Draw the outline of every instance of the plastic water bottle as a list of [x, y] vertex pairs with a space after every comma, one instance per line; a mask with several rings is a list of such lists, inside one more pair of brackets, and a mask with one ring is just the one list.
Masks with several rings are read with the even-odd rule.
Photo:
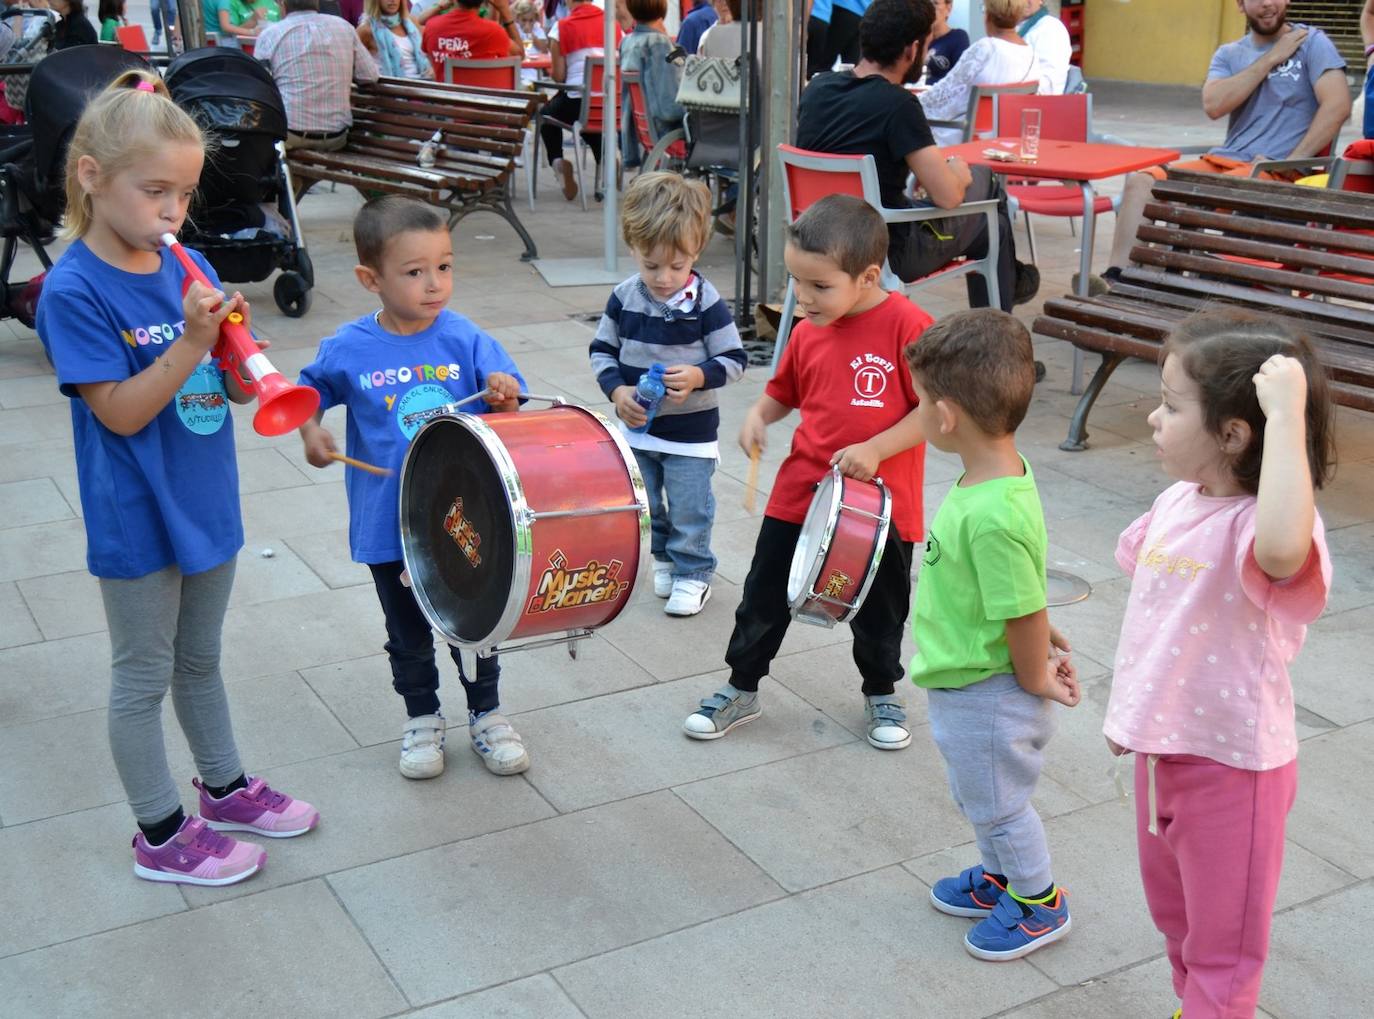
[[663, 380], [664, 366], [659, 363], [654, 363], [647, 372], [640, 377], [635, 388], [634, 399], [646, 412], [646, 420], [643, 426], [629, 429], [635, 432], [644, 432], [648, 430], [666, 393], [666, 387]]
[[432, 137], [423, 143], [420, 148], [417, 160], [419, 166], [426, 169], [434, 167], [438, 156], [442, 150], [442, 131], [436, 130]]

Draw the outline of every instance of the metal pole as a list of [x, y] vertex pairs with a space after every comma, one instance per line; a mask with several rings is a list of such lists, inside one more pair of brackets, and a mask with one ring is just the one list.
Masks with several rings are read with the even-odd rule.
[[608, 0], [603, 11], [605, 59], [602, 145], [604, 250], [605, 270], [615, 274], [618, 265], [616, 168], [619, 143], [616, 114], [619, 97], [617, 67], [615, 0]]
[[738, 178], [736, 229], [736, 323], [741, 329], [752, 328], [752, 272], [754, 225], [753, 121], [755, 116], [753, 91], [755, 60], [757, 49], [757, 25], [754, 17], [755, 0], [742, 0], [741, 15], [743, 19], [741, 65], [741, 102], [739, 122], [739, 142], [740, 164]]
[[759, 180], [758, 218], [760, 222], [759, 291], [761, 300], [771, 299], [785, 277], [782, 259], [784, 216], [772, 215], [772, 200], [777, 184], [777, 167], [772, 155], [779, 143], [788, 143], [793, 138], [799, 73], [798, 66], [802, 49], [797, 6], [790, 0], [777, 0], [769, 6], [769, 20], [764, 37], [765, 47], [763, 105], [766, 115], [766, 128], [762, 135]]

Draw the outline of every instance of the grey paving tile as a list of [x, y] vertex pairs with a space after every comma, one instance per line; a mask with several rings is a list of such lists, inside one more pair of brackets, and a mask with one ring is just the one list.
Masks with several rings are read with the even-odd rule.
[[1095, 584], [1091, 596], [1084, 601], [1052, 609], [1052, 621], [1065, 633], [1074, 651], [1097, 662], [1114, 663], [1126, 603], [1130, 588], [1130, 579], [1123, 575], [1117, 579]]
[[[778, 896], [777, 886], [678, 799], [664, 792], [544, 821], [517, 831], [496, 834], [334, 875], [329, 880], [343, 903], [412, 1002], [421, 1003], [531, 974], [766, 901]], [[474, 918], [504, 916], [505, 923], [486, 925], [483, 937], [472, 937]], [[396, 895], [396, 888], [423, 889], [423, 894]]]
[[991, 980], [986, 965], [968, 956], [960, 944], [962, 924], [927, 907], [927, 889], [899, 868], [889, 868], [804, 893], [555, 970], [555, 976], [582, 1010], [593, 1019], [649, 1014], [662, 1019], [727, 1015], [770, 1017], [811, 1016], [939, 1016], [955, 1019], [988, 1015], [1053, 991], [1057, 986], [1022, 960], [1002, 965]]
[[107, 626], [98, 580], [85, 569], [62, 573], [58, 573], [28, 578], [18, 582], [18, 587], [44, 638], [49, 640], [106, 630]]
[[[258, 1012], [265, 1008], [278, 1015], [379, 1017], [393, 1014], [407, 1004], [323, 882], [309, 882], [205, 909], [195, 910], [0, 961], [0, 984], [6, 988], [6, 1007], [29, 1018], [86, 1015], [129, 1017], [166, 1014], [169, 1001], [188, 994], [226, 1014]], [[262, 976], [265, 959], [277, 978]]]
[[45, 477], [28, 480], [0, 483], [0, 527], [10, 528], [61, 520], [71, 519], [74, 515], [66, 500], [51, 478]]
[[0, 583], [0, 649], [31, 643], [42, 640], [43, 636], [30, 612], [18, 586], [12, 582]]
[[[554, 812], [521, 777], [497, 777], [486, 771], [459, 731], [447, 741], [447, 770], [438, 778], [422, 781], [406, 780], [398, 771], [399, 742], [272, 768], [267, 776], [272, 785], [315, 805], [321, 811], [321, 825], [306, 837], [269, 843], [270, 866], [252, 882], [222, 889], [188, 888], [184, 893], [193, 906], [369, 864], [523, 825], [552, 816]], [[415, 901], [413, 884], [404, 895], [390, 893], [393, 906]]]
[[[663, 602], [653, 597], [638, 597], [613, 622], [599, 632], [613, 645], [660, 680], [702, 674], [722, 667], [742, 587], [718, 577], [712, 586], [712, 598], [697, 616], [685, 618], [669, 617], [663, 611]], [[843, 640], [845, 636], [843, 629], [827, 630], [815, 626], [793, 625], [789, 629], [779, 654], [812, 649]]]
[[337, 589], [371, 583], [371, 575], [366, 565], [352, 561], [349, 550], [348, 531], [347, 527], [285, 537], [280, 543], [293, 551], [330, 588]]
[[67, 398], [60, 393], [55, 377], [49, 373], [13, 378], [0, 378], [0, 406], [7, 410], [20, 409], [46, 404], [67, 404]]
[[329, 590], [327, 586], [313, 570], [281, 539], [264, 538], [241, 549], [238, 555], [233, 589], [230, 601], [230, 608], [280, 600]]
[[1327, 616], [1374, 604], [1374, 524], [1360, 524], [1329, 531], [1327, 535], [1328, 547], [1334, 567], [1331, 590], [1326, 612]]
[[334, 485], [309, 485], [303, 480], [301, 486], [246, 494], [241, 497], [245, 539], [251, 546], [267, 540], [278, 540], [302, 534], [348, 527], [348, 510], [341, 476]]
[[1374, 793], [1368, 780], [1350, 781], [1350, 776], [1368, 776], [1374, 773], [1374, 722], [1365, 722], [1302, 742], [1299, 758], [1301, 779], [1297, 801], [1288, 821], [1288, 837], [1328, 861], [1362, 878], [1374, 877], [1374, 841], [1370, 837], [1369, 817], [1374, 816]]
[[[1067, 889], [1074, 930], [1065, 940], [1035, 952], [1033, 965], [1061, 985], [1068, 986], [1099, 977], [1160, 954], [1164, 941], [1151, 924], [1136, 866], [1134, 807], [1111, 801], [1045, 821], [1056, 881]], [[1317, 896], [1351, 883], [1352, 877], [1299, 847], [1289, 840], [1278, 899], [1279, 908]], [[971, 844], [950, 848], [904, 865], [928, 884], [977, 862], [977, 849]]]
[[1363, 670], [1354, 666], [1368, 656], [1374, 629], [1374, 606], [1336, 614], [1328, 613], [1310, 627], [1302, 650], [1290, 667], [1295, 699], [1299, 705], [1338, 725], [1348, 725], [1374, 717], [1374, 691], [1364, 679]]
[[373, 653], [377, 647], [376, 634], [385, 631], [380, 608], [371, 587], [358, 587], [312, 594], [277, 601], [231, 607], [226, 616], [223, 640], [223, 671], [227, 678], [262, 675], [309, 668]]
[[24, 645], [0, 650], [0, 728], [45, 718], [52, 718], [104, 706], [108, 699], [111, 657], [108, 636], [104, 632]]
[[760, 689], [765, 711], [761, 718], [720, 740], [703, 742], [688, 739], [681, 731], [682, 722], [702, 698], [721, 686], [726, 678], [721, 674], [690, 678], [527, 713], [520, 717], [520, 730], [536, 763], [528, 774], [530, 782], [562, 812], [672, 786], [851, 741], [851, 734], [780, 686], [765, 680]]
[[1276, 915], [1272, 929], [1270, 952], [1260, 998], [1261, 1006], [1277, 1017], [1374, 1015], [1374, 985], [1369, 978], [1367, 959], [1362, 952], [1352, 951], [1349, 939], [1350, 918], [1374, 907], [1374, 885], [1366, 882], [1347, 891]]
[[298, 469], [274, 447], [239, 451], [237, 455], [240, 490], [241, 495], [265, 491], [298, 487], [308, 484], [310, 479]]
[[413, 1019], [583, 1019], [583, 1014], [548, 974], [541, 974], [483, 991], [476, 992], [448, 1002], [422, 1009], [412, 1013]]
[[31, 441], [7, 446], [0, 460], [0, 483], [53, 477], [60, 474], [75, 474], [75, 457], [71, 439], [68, 435], [57, 438]]
[[1374, 487], [1374, 461], [1351, 462], [1339, 465], [1341, 483], [1326, 488], [1317, 493], [1317, 504], [1326, 527], [1333, 530], [1352, 525], [1367, 523], [1374, 519], [1374, 505], [1367, 496]]
[[922, 727], [911, 747], [901, 752], [880, 752], [864, 742], [847, 744], [676, 787], [674, 791], [790, 892], [814, 887], [930, 852], [967, 838], [968, 825], [950, 800], [942, 761]]
[[1154, 1016], [1160, 1019], [1170, 1016], [1180, 1005], [1172, 990], [1171, 969], [1167, 959], [1161, 957], [1051, 994], [1042, 999], [1004, 1014], [1004, 1019], [1101, 1019], [1106, 1016]]
[[[1080, 661], [1079, 676], [1083, 699], [1075, 708], [1058, 711], [1058, 729], [1046, 750], [1044, 773], [1067, 787], [1088, 802], [1097, 803], [1113, 800], [1117, 795], [1112, 775], [1116, 761], [1107, 749], [1102, 729], [1110, 688], [1110, 675], [1097, 664], [1087, 665]], [[1130, 770], [1122, 770], [1122, 780], [1129, 786]]]
[[0, 581], [15, 580], [81, 569], [86, 567], [86, 542], [84, 525], [80, 519], [66, 519], [46, 523], [0, 530]]
[[[0, 831], [0, 858], [4, 858], [10, 879], [0, 883], [0, 914], [7, 920], [0, 930], [0, 958], [184, 910], [187, 906], [175, 887], [135, 878], [130, 840], [137, 829], [125, 803], [120, 803], [28, 824], [11, 823]], [[0, 1015], [14, 1005], [6, 979], [6, 1002], [0, 1002]], [[0, 974], [7, 966], [0, 960]]]
[[26, 446], [33, 443], [64, 438], [69, 445], [72, 437], [70, 404], [65, 398], [60, 404], [51, 404], [14, 410], [0, 409], [0, 445]]

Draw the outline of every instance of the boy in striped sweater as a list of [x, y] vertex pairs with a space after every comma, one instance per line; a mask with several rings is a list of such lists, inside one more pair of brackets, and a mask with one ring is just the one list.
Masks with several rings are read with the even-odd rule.
[[[613, 403], [644, 478], [650, 504], [655, 595], [668, 599], [664, 612], [677, 616], [695, 616], [708, 601], [717, 560], [709, 548], [715, 505], [710, 482], [718, 459], [718, 388], [741, 377], [747, 360], [728, 305], [694, 267], [707, 239], [711, 202], [707, 186], [669, 172], [642, 173], [628, 188], [623, 199], [622, 231], [640, 271], [614, 288], [590, 348], [591, 363], [601, 389]], [[656, 362], [665, 365], [666, 396], [647, 432], [629, 431], [643, 426], [646, 414], [634, 398], [636, 382]]]

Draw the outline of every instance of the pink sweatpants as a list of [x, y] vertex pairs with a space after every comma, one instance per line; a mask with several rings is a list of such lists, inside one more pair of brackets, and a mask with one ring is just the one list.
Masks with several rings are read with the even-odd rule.
[[[1184, 1019], [1252, 1019], [1256, 1010], [1284, 850], [1285, 823], [1296, 794], [1297, 761], [1267, 772], [1246, 771], [1187, 754], [1155, 757], [1153, 798], [1149, 788], [1149, 757], [1137, 753], [1135, 784], [1140, 867], [1146, 899], [1156, 926], [1164, 936]], [[1150, 833], [1152, 801], [1157, 834]]]

